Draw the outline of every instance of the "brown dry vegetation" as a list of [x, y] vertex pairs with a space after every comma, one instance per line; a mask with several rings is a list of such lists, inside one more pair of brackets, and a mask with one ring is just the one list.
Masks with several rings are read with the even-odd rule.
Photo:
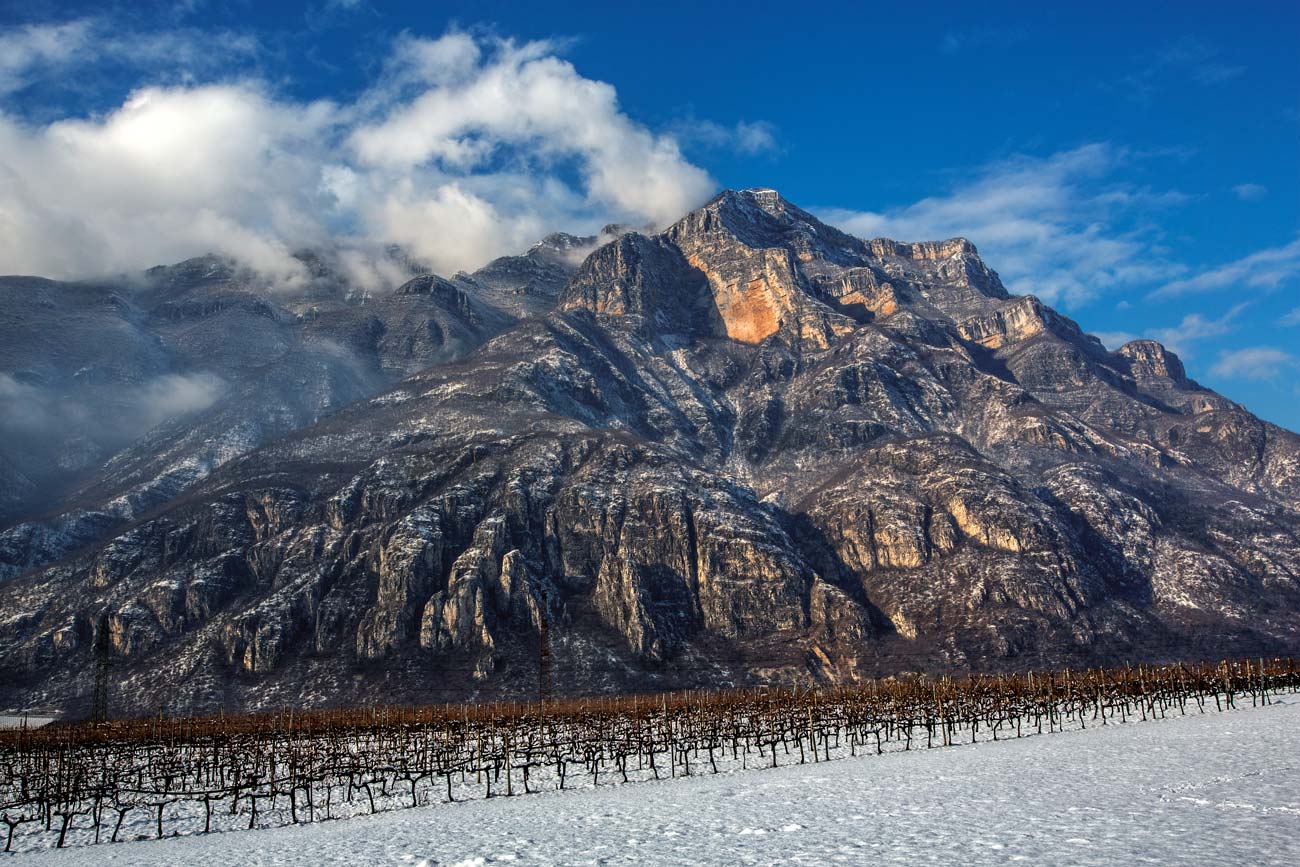
[[940, 746], [1231, 708], [1248, 697], [1252, 704], [1269, 703], [1276, 693], [1300, 691], [1300, 674], [1293, 659], [1258, 660], [932, 679], [920, 677], [817, 690], [784, 689], [713, 691], [523, 703], [395, 707], [250, 715], [139, 719], [0, 732], [0, 803], [8, 850], [18, 841], [59, 847], [75, 838], [83, 842], [116, 841], [127, 817], [148, 815], [153, 835], [206, 832], [238, 823], [244, 827], [305, 822], [480, 794], [488, 798], [559, 787], [720, 772], [719, 762], [730, 768], [824, 761], [835, 755]]

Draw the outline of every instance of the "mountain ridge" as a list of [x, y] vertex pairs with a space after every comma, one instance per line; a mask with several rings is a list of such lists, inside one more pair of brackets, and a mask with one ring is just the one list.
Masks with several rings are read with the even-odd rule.
[[[18, 522], [0, 534], [0, 597], [14, 614], [0, 624], [0, 664], [12, 677], [0, 703], [75, 707], [86, 698], [93, 635], [106, 614], [123, 709], [141, 710], [159, 689], [181, 709], [485, 695], [533, 695], [545, 688], [544, 657], [572, 692], [812, 678], [832, 682], [920, 666], [943, 670], [1151, 656], [1208, 647], [1292, 648], [1300, 602], [1300, 439], [1189, 380], [1177, 355], [1149, 340], [1110, 350], [1033, 296], [1012, 296], [967, 239], [912, 244], [851, 238], [764, 188], [724, 192], [661, 232], [568, 236], [450, 280], [426, 274], [365, 305], [300, 306], [281, 322], [233, 289], [178, 314], [219, 337], [240, 326], [293, 335], [284, 357], [207, 409], [150, 438], [97, 484], [48, 522]], [[323, 390], [285, 414], [314, 375]], [[580, 264], [563, 255], [593, 245]]]

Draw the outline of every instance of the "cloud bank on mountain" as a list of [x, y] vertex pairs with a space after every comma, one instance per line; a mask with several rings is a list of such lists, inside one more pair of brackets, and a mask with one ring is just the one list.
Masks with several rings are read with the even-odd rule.
[[[584, 229], [613, 218], [637, 224], [666, 222], [703, 200], [716, 186], [708, 174], [685, 158], [673, 136], [655, 133], [623, 112], [613, 86], [581, 76], [551, 41], [519, 41], [452, 30], [436, 40], [401, 35], [374, 83], [350, 101], [295, 102], [257, 78], [141, 85], [118, 107], [99, 115], [35, 121], [0, 111], [0, 271], [68, 278], [135, 270], [213, 250], [290, 282], [303, 275], [291, 252], [302, 247], [341, 242], [361, 282], [383, 279], [368, 252], [393, 241], [441, 273], [470, 267], [527, 245], [558, 225]], [[6, 37], [20, 59], [2, 71], [14, 86], [39, 63], [70, 63], [61, 40], [84, 41], [86, 28], [22, 30]]]

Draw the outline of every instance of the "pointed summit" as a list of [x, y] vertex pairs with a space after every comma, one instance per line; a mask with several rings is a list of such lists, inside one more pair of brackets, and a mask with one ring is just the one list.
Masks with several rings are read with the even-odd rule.
[[[996, 274], [985, 267], [971, 243], [964, 239], [910, 244], [886, 239], [863, 241], [828, 225], [768, 187], [727, 190], [647, 241], [632, 241], [593, 255], [563, 294], [561, 308], [583, 307], [605, 315], [634, 314], [690, 333], [710, 333], [753, 344], [778, 335], [786, 344], [821, 350], [866, 321], [892, 316], [905, 307], [955, 321], [990, 312], [990, 302], [1009, 299]], [[660, 273], [675, 273], [676, 289], [654, 288], [640, 267], [653, 258]]]
[[714, 201], [724, 202], [728, 205], [747, 208], [757, 208], [774, 217], [785, 219], [790, 211], [795, 211], [802, 217], [812, 220], [811, 216], [802, 211], [787, 200], [775, 189], [759, 187], [740, 190], [725, 189]]
[[802, 263], [815, 272], [859, 264], [866, 250], [862, 242], [835, 230], [783, 199], [774, 189], [727, 190], [659, 235], [648, 237], [631, 233], [592, 254], [562, 294], [561, 308], [585, 308], [604, 315], [640, 315], [664, 329], [680, 333], [715, 334], [753, 345], [779, 334], [785, 343], [821, 348], [855, 328], [855, 319], [834, 309], [809, 281]]
[[703, 206], [666, 230], [665, 234], [675, 241], [693, 235], [724, 233], [740, 243], [753, 248], [787, 247], [808, 254], [802, 258], [826, 258], [844, 265], [867, 252], [863, 242], [827, 225], [787, 200], [774, 190], [767, 187], [741, 190], [725, 190]]
[[661, 236], [649, 237], [632, 231], [592, 252], [562, 292], [559, 303], [559, 309], [586, 309], [598, 314], [614, 316], [641, 316], [663, 333], [688, 334], [712, 334], [712, 314], [708, 284], [701, 273], [685, 260], [680, 251]]

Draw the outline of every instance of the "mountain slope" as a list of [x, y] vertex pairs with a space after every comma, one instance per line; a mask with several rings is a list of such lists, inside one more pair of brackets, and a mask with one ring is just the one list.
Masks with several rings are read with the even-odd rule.
[[[0, 278], [7, 311], [2, 336], [10, 338], [0, 379], [0, 401], [7, 417], [0, 454], [0, 479], [9, 495], [0, 500], [0, 520], [53, 513], [55, 518], [21, 522], [0, 539], [0, 579], [52, 560], [184, 492], [230, 458], [305, 426], [337, 408], [373, 394], [415, 370], [460, 357], [517, 320], [515, 314], [465, 290], [480, 287], [472, 274], [455, 283], [422, 273], [392, 291], [376, 295], [353, 288], [319, 255], [301, 254], [313, 276], [307, 287], [288, 291], [263, 282], [229, 262], [210, 256], [149, 270], [141, 284], [61, 284], [24, 278]], [[551, 269], [571, 274], [575, 267], [559, 260]]]
[[[1112, 352], [1033, 297], [1011, 297], [967, 240], [912, 244], [852, 239], [765, 189], [725, 193], [657, 235], [621, 234], [593, 251], [562, 285], [506, 281], [507, 264], [451, 283], [419, 277], [459, 308], [506, 309], [493, 299], [527, 284], [527, 303], [487, 329], [477, 349], [408, 356], [412, 374], [384, 391], [313, 418], [308, 413], [209, 468], [169, 496], [122, 514], [37, 562], [18, 563], [1, 590], [0, 659], [8, 676], [0, 703], [78, 706], [88, 692], [93, 635], [106, 614], [120, 710], [146, 710], [163, 693], [174, 708], [410, 700], [815, 678], [832, 681], [906, 669], [990, 668], [1294, 647], [1300, 604], [1300, 439], [1187, 379], [1174, 354], [1146, 340]], [[102, 515], [123, 487], [147, 485], [157, 466], [143, 457], [124, 460], [84, 495], [80, 514]], [[174, 462], [211, 446], [225, 423], [176, 427]], [[0, 538], [0, 554], [12, 563], [51, 528], [49, 522], [19, 525]]]

